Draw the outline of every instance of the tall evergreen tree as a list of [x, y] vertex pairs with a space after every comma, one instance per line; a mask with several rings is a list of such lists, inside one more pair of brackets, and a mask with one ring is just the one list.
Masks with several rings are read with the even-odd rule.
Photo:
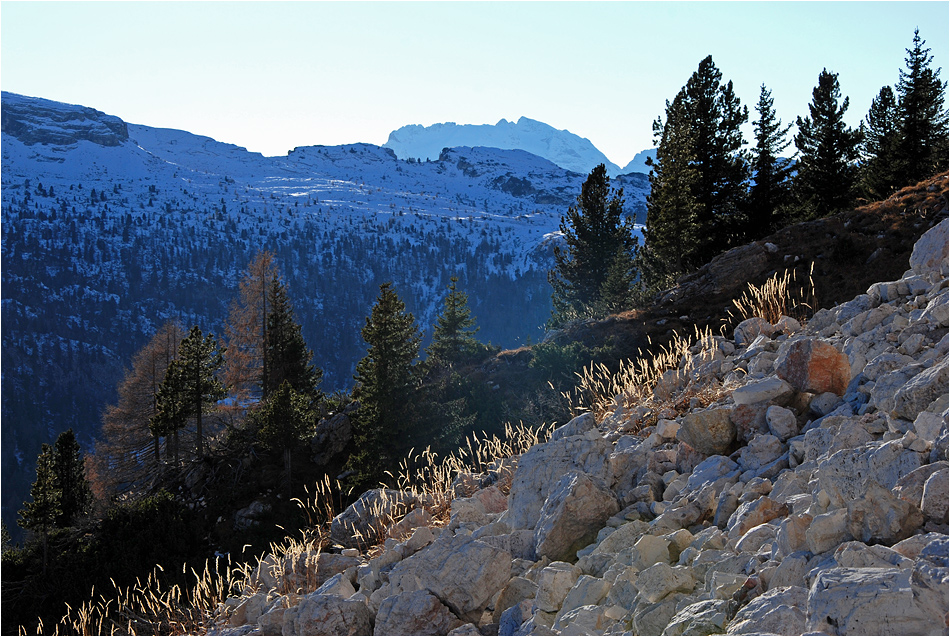
[[748, 109], [741, 105], [731, 82], [722, 83], [722, 74], [709, 56], [701, 61], [698, 68], [672, 102], [667, 102], [666, 123], [659, 120], [654, 124], [654, 136], [658, 141], [657, 161], [653, 163], [651, 194], [647, 201], [648, 212], [646, 238], [647, 248], [657, 258], [671, 260], [670, 269], [686, 270], [698, 267], [719, 253], [743, 241], [747, 232], [745, 215], [747, 191], [750, 171], [748, 158], [742, 149], [744, 142], [740, 126], [748, 120]]
[[296, 392], [288, 380], [284, 380], [264, 405], [256, 417], [261, 425], [259, 436], [262, 442], [272, 449], [282, 451], [288, 495], [290, 499], [292, 482], [291, 474], [292, 466], [292, 450], [300, 441], [309, 428], [310, 420], [309, 400], [306, 394]]
[[935, 71], [930, 67], [933, 59], [929, 48], [924, 47], [925, 41], [919, 36], [919, 30], [915, 29], [913, 47], [907, 50], [905, 61], [906, 70], [902, 68], [897, 88], [901, 125], [901, 132], [897, 150], [899, 177], [900, 185], [914, 184], [939, 172], [947, 170], [948, 162], [948, 112], [944, 105], [947, 84], [939, 79], [940, 67]]
[[354, 415], [354, 439], [357, 449], [350, 457], [350, 467], [355, 473], [353, 482], [364, 487], [380, 478], [385, 470], [393, 467], [400, 454], [407, 450], [405, 444], [407, 431], [412, 425], [412, 408], [419, 383], [415, 362], [418, 357], [422, 338], [412, 314], [406, 311], [405, 305], [392, 288], [392, 283], [384, 283], [360, 335], [368, 345], [367, 355], [357, 363], [353, 396], [360, 404]]
[[19, 511], [20, 518], [18, 523], [21, 527], [41, 534], [43, 541], [43, 570], [45, 574], [47, 568], [48, 542], [49, 531], [54, 528], [56, 521], [61, 514], [60, 501], [60, 495], [56, 482], [54, 450], [49, 444], [44, 443], [38, 456], [36, 469], [37, 477], [31, 488], [31, 502], [26, 503], [23, 509]]
[[[159, 430], [172, 430], [177, 439], [177, 433], [189, 417], [194, 417], [196, 425], [196, 452], [199, 457], [203, 455], [203, 415], [208, 411], [207, 406], [224, 397], [225, 389], [215, 374], [224, 361], [214, 334], [203, 335], [199, 327], [194, 326], [180, 344], [178, 357], [169, 366], [158, 395], [158, 411], [153, 421], [157, 421]], [[176, 441], [176, 463], [178, 458]]]
[[901, 187], [898, 164], [897, 152], [900, 135], [900, 121], [898, 107], [893, 90], [888, 86], [884, 86], [873, 100], [864, 123], [864, 133], [862, 147], [864, 161], [860, 171], [861, 175], [861, 187], [865, 194], [876, 199], [885, 198]]
[[633, 270], [632, 260], [635, 243], [629, 221], [623, 216], [622, 189], [611, 190], [605, 168], [603, 164], [594, 168], [584, 183], [576, 204], [570, 207], [566, 216], [561, 218], [560, 229], [566, 244], [565, 251], [558, 247], [554, 249], [555, 268], [549, 272], [548, 279], [553, 289], [553, 311], [551, 324], [557, 326], [578, 317], [602, 314], [602, 293], [611, 269], [627, 266], [628, 272]]
[[794, 183], [806, 216], [824, 216], [849, 206], [854, 202], [857, 171], [855, 162], [858, 157], [861, 132], [846, 125], [844, 115], [849, 105], [847, 96], [839, 103], [841, 95], [837, 74], [825, 70], [820, 73], [818, 84], [814, 89], [808, 118], [797, 118], [798, 134], [794, 137], [799, 154], [798, 170]]
[[[647, 220], [644, 232], [645, 246], [638, 254], [639, 260], [649, 259], [673, 275], [684, 272], [697, 261], [700, 247], [699, 203], [695, 194], [698, 190], [700, 174], [696, 163], [695, 142], [690, 120], [686, 108], [686, 93], [681, 90], [672, 103], [667, 100], [665, 124], [659, 117], [653, 124], [654, 139], [657, 146], [656, 159], [650, 162], [651, 167], [650, 178], [651, 190], [647, 198]], [[661, 278], [661, 272], [646, 272], [641, 268], [641, 286], [652, 288], [653, 280]]]
[[315, 398], [317, 392], [317, 387], [322, 379], [323, 371], [311, 365], [312, 353], [307, 347], [301, 332], [301, 326], [296, 322], [286, 287], [275, 274], [272, 279], [269, 294], [269, 311], [267, 317], [267, 337], [266, 358], [268, 362], [268, 371], [266, 383], [263, 387], [263, 398], [267, 399], [269, 395], [287, 381], [296, 392]]
[[791, 124], [783, 126], [773, 107], [774, 102], [770, 91], [762, 84], [756, 110], [760, 117], [753, 123], [756, 143], [753, 153], [752, 168], [755, 179], [749, 194], [749, 230], [750, 238], [761, 238], [777, 228], [777, 210], [788, 202], [792, 166], [789, 161], [781, 159], [781, 155], [792, 143], [787, 137]]
[[432, 342], [427, 349], [429, 361], [437, 365], [452, 366], [466, 361], [487, 349], [474, 336], [479, 328], [475, 326], [475, 320], [468, 306], [467, 294], [457, 289], [458, 277], [452, 276], [448, 288], [448, 293], [445, 297], [443, 311], [437, 318]]
[[53, 451], [54, 455], [53, 466], [56, 479], [56, 485], [59, 497], [59, 506], [60, 512], [56, 522], [57, 526], [64, 527], [71, 526], [87, 511], [92, 499], [92, 495], [85, 473], [85, 463], [80, 446], [71, 428], [59, 434], [56, 440]]

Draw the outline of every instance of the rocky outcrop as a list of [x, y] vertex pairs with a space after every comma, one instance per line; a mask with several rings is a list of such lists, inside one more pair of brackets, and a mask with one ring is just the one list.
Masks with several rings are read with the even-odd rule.
[[[947, 493], [948, 485], [947, 313], [946, 226], [929, 231], [916, 247], [910, 269], [900, 281], [876, 285], [855, 300], [817, 313], [805, 327], [784, 320], [781, 327], [751, 323], [738, 340], [719, 343], [716, 367], [703, 370], [702, 382], [721, 389], [715, 402], [682, 413], [666, 412], [654, 424], [630, 436], [614, 414], [599, 422], [588, 414], [519, 457], [506, 499], [498, 486], [471, 478], [452, 505], [451, 522], [441, 528], [417, 527], [408, 540], [389, 539], [381, 551], [325, 581], [323, 589], [306, 596], [235, 599], [222, 608], [220, 634], [263, 633], [281, 612], [284, 635], [303, 628], [344, 634], [369, 616], [375, 634], [805, 634], [947, 634], [950, 575]], [[682, 380], [664, 389], [685, 405], [695, 376], [684, 359]], [[316, 624], [319, 609], [339, 607], [342, 624]], [[355, 614], [344, 602], [364, 607]]]
[[118, 118], [87, 107], [66, 105], [38, 98], [27, 97], [4, 93], [0, 109], [0, 122], [3, 132], [16, 138], [27, 145], [38, 144], [69, 145], [85, 140], [106, 147], [118, 146], [129, 139], [128, 127], [125, 122]]

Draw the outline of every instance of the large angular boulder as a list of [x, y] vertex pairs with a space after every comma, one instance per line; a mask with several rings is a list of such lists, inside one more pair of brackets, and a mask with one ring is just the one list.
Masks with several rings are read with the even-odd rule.
[[912, 535], [923, 524], [923, 516], [918, 506], [897, 497], [890, 489], [886, 489], [873, 480], [869, 480], [866, 484], [865, 491], [857, 498], [848, 502], [848, 530], [854, 538], [866, 543], [882, 543], [891, 545]]
[[396, 564], [389, 575], [392, 594], [425, 590], [437, 596], [459, 617], [466, 620], [479, 619], [479, 615], [493, 597], [510, 580], [512, 559], [510, 554], [485, 542], [463, 535], [453, 537], [443, 533], [433, 544]]
[[282, 617], [283, 635], [370, 635], [372, 630], [373, 616], [368, 606], [363, 602], [334, 595], [315, 595], [306, 596], [296, 607], [285, 612]]
[[806, 631], [837, 635], [946, 635], [948, 626], [940, 618], [945, 612], [945, 599], [941, 611], [919, 605], [912, 583], [913, 571], [908, 569], [888, 568], [848, 568], [838, 567], [819, 572], [808, 594]]
[[781, 352], [777, 362], [776, 375], [786, 381], [797, 391], [817, 394], [832, 392], [838, 395], [843, 395], [851, 379], [851, 367], [847, 356], [839, 351], [831, 344], [816, 338], [803, 338], [793, 342]]
[[382, 603], [376, 616], [374, 635], [445, 635], [464, 624], [435, 596], [424, 590], [418, 590], [387, 597]]
[[910, 267], [918, 275], [938, 274], [946, 277], [948, 273], [948, 219], [944, 218], [941, 222], [926, 232], [915, 244], [909, 261]]
[[620, 509], [616, 496], [608, 489], [583, 472], [570, 471], [559, 480], [542, 506], [535, 533], [536, 553], [538, 557], [546, 557], [554, 561], [560, 560], [575, 559], [576, 552], [593, 541], [608, 518], [616, 514]]
[[508, 499], [508, 510], [501, 519], [513, 529], [535, 529], [544, 503], [562, 476], [572, 470], [581, 471], [596, 479], [606, 480], [610, 467], [607, 461], [613, 446], [593, 429], [584, 435], [567, 437], [534, 446], [520, 457], [517, 469], [514, 473]]
[[739, 610], [730, 623], [726, 632], [730, 635], [760, 634], [789, 635], [800, 635], [805, 633], [806, 623], [805, 609], [809, 590], [799, 586], [784, 586], [770, 589]]
[[690, 413], [681, 418], [681, 427], [677, 432], [677, 439], [699, 452], [707, 456], [718, 455], [727, 455], [731, 450], [736, 439], [736, 427], [731, 418], [732, 408], [713, 408]]

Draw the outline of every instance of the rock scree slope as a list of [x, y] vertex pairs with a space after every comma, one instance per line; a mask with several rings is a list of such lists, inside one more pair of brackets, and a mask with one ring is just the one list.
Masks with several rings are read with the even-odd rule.
[[[697, 342], [682, 365], [684, 393], [695, 382], [718, 386], [718, 400], [682, 414], [660, 413], [653, 426], [634, 427], [634, 416], [620, 408], [599, 421], [591, 414], [582, 414], [516, 459], [505, 499], [498, 476], [464, 476], [452, 505], [452, 522], [443, 527], [397, 523], [400, 532], [369, 553], [353, 547], [336, 556], [331, 549], [304, 561], [320, 586], [284, 595], [267, 568], [278, 560], [266, 559], [243, 594], [221, 605], [212, 634], [688, 635], [705, 634], [947, 634], [948, 628], [948, 300], [948, 222], [945, 217], [915, 243], [906, 271], [897, 280], [874, 283], [853, 299], [817, 312], [804, 327], [788, 319], [773, 325], [753, 317], [736, 328], [733, 339], [712, 335]], [[426, 522], [425, 501], [416, 500], [406, 518]], [[341, 513], [341, 518], [372, 514], [365, 509]]]

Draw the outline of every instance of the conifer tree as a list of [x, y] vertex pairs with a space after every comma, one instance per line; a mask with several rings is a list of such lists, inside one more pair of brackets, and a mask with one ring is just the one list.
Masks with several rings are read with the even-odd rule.
[[[156, 398], [167, 368], [177, 354], [178, 347], [185, 334], [176, 322], [168, 322], [159, 329], [142, 349], [133, 357], [131, 370], [127, 371], [117, 389], [118, 399], [116, 404], [107, 406], [104, 412], [101, 435], [89, 460], [98, 479], [93, 483], [99, 497], [109, 497], [118, 487], [133, 484], [148, 475], [160, 462], [160, 435], [149, 426], [156, 411]], [[145, 452], [152, 445], [152, 455]], [[149, 464], [149, 458], [155, 461]]]
[[919, 36], [919, 30], [915, 29], [912, 49], [906, 49], [905, 67], [901, 72], [897, 88], [901, 128], [897, 151], [900, 186], [909, 185], [948, 169], [948, 112], [944, 105], [947, 84], [939, 79], [940, 67], [935, 71], [930, 67], [933, 59], [929, 48], [924, 47], [925, 41]]
[[432, 342], [427, 349], [429, 359], [432, 363], [443, 366], [452, 366], [470, 359], [486, 349], [473, 335], [480, 329], [475, 326], [475, 320], [468, 306], [467, 294], [457, 289], [458, 278], [454, 276], [450, 278], [449, 293], [445, 296], [443, 312], [437, 317]]
[[296, 323], [286, 287], [275, 274], [272, 279], [269, 294], [269, 311], [267, 317], [267, 345], [265, 358], [268, 362], [268, 372], [262, 396], [265, 400], [286, 381], [297, 392], [312, 397], [317, 396], [317, 387], [321, 380], [323, 372], [310, 364], [312, 353], [307, 347], [302, 335], [300, 325]]
[[805, 118], [797, 117], [798, 133], [795, 137], [795, 144], [799, 152], [799, 161], [794, 185], [806, 216], [823, 216], [850, 206], [854, 201], [857, 171], [855, 161], [858, 157], [861, 132], [847, 126], [843, 119], [850, 102], [846, 96], [839, 104], [841, 95], [837, 74], [825, 70], [820, 73], [818, 84], [813, 90], [813, 97], [809, 107], [810, 115]]
[[670, 269], [682, 271], [698, 267], [719, 253], [742, 242], [746, 237], [746, 200], [750, 170], [748, 158], [742, 149], [744, 142], [740, 126], [748, 120], [748, 109], [741, 105], [731, 82], [722, 83], [722, 74], [708, 55], [672, 102], [667, 102], [666, 123], [658, 119], [654, 125], [654, 137], [658, 142], [657, 159], [653, 164], [647, 221], [646, 242], [654, 257], [671, 261]]
[[898, 167], [897, 150], [900, 133], [900, 121], [898, 108], [893, 90], [888, 86], [884, 86], [873, 100], [865, 120], [862, 150], [864, 162], [860, 172], [862, 189], [867, 195], [876, 199], [884, 199], [901, 186]]
[[268, 363], [266, 353], [268, 340], [267, 333], [267, 319], [270, 312], [269, 294], [272, 283], [278, 272], [272, 254], [266, 250], [257, 253], [239, 282], [238, 298], [233, 301], [225, 327], [225, 342], [228, 352], [223, 371], [224, 382], [238, 397], [239, 402], [245, 401], [253, 390], [261, 390], [265, 387], [270, 387]]
[[[696, 198], [700, 176], [695, 157], [695, 142], [685, 104], [685, 92], [681, 91], [672, 102], [667, 101], [665, 123], [658, 119], [653, 123], [654, 139], [658, 146], [656, 159], [649, 162], [652, 168], [650, 175], [651, 190], [647, 198], [647, 220], [644, 232], [645, 246], [638, 254], [639, 261], [649, 259], [673, 274], [685, 272], [697, 260], [700, 244], [699, 212], [701, 205]], [[661, 273], [646, 272], [641, 269], [641, 283], [644, 288], [653, 288], [654, 279], [661, 279]]]
[[412, 425], [412, 409], [419, 382], [414, 362], [418, 356], [422, 338], [412, 314], [406, 311], [405, 305], [392, 288], [392, 283], [384, 283], [360, 335], [369, 346], [366, 356], [357, 363], [353, 396], [360, 404], [354, 415], [353, 431], [357, 450], [350, 458], [350, 467], [355, 472], [354, 483], [365, 486], [380, 478], [384, 470], [391, 467], [405, 449], [406, 433]]
[[53, 464], [56, 486], [59, 497], [59, 507], [60, 511], [56, 521], [57, 526], [62, 527], [70, 526], [81, 516], [85, 514], [92, 500], [89, 484], [85, 475], [85, 463], [80, 446], [71, 428], [57, 436], [53, 451], [54, 455]]
[[594, 168], [584, 183], [576, 204], [570, 207], [566, 216], [561, 218], [560, 229], [566, 244], [565, 251], [558, 247], [554, 249], [555, 268], [549, 272], [548, 279], [553, 289], [552, 299], [553, 307], [551, 326], [559, 326], [575, 318], [603, 314], [602, 294], [611, 269], [616, 269], [612, 290], [616, 287], [616, 270], [632, 272], [635, 243], [629, 221], [624, 219], [622, 198], [623, 190], [611, 190], [603, 163]]
[[256, 417], [261, 426], [259, 436], [262, 442], [271, 449], [280, 450], [283, 454], [284, 465], [289, 498], [291, 494], [292, 481], [291, 476], [293, 447], [297, 445], [309, 428], [310, 420], [309, 400], [306, 395], [295, 391], [288, 379], [284, 381], [271, 395]]
[[21, 527], [41, 534], [43, 539], [43, 569], [45, 574], [47, 566], [48, 535], [61, 513], [59, 491], [56, 484], [54, 449], [48, 444], [44, 443], [38, 456], [36, 469], [37, 477], [31, 488], [31, 502], [25, 503], [24, 509], [19, 511], [20, 518], [18, 522]]
[[780, 159], [780, 155], [793, 143], [786, 137], [792, 125], [783, 126], [773, 107], [774, 102], [770, 91], [762, 84], [756, 110], [760, 116], [753, 124], [755, 132], [756, 145], [753, 151], [752, 169], [755, 179], [749, 194], [749, 238], [761, 238], [776, 229], [776, 217], [778, 209], [788, 202], [790, 184], [789, 180], [792, 167], [791, 163]]
[[199, 327], [194, 326], [180, 344], [177, 358], [168, 367], [157, 397], [158, 409], [154, 421], [159, 430], [172, 431], [176, 438], [176, 460], [177, 464], [177, 432], [182, 428], [189, 417], [194, 417], [196, 424], [196, 453], [200, 458], [203, 454], [202, 416], [207, 412], [207, 406], [224, 397], [226, 389], [214, 375], [224, 361], [214, 334], [203, 335]]

